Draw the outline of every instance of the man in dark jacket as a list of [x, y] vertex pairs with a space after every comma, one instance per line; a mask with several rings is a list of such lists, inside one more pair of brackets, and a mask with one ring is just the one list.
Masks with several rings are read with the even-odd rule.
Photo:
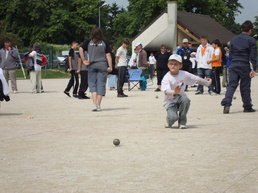
[[0, 68], [2, 68], [4, 72], [4, 76], [5, 76], [7, 83], [10, 77], [11, 82], [12, 92], [17, 93], [16, 72], [17, 66], [16, 67], [16, 62], [18, 58], [18, 50], [13, 47], [12, 46], [10, 41], [8, 40], [7, 39], [4, 43], [4, 49], [3, 47], [0, 51]]
[[244, 112], [256, 112], [252, 107], [251, 92], [251, 79], [255, 76], [256, 64], [257, 66], [256, 56], [257, 48], [255, 39], [249, 35], [252, 33], [253, 25], [251, 21], [245, 21], [241, 26], [242, 33], [234, 38], [230, 41], [230, 47], [229, 60], [232, 62], [228, 70], [229, 74], [229, 82], [227, 86], [227, 90], [224, 98], [221, 103], [222, 106], [224, 106], [223, 114], [228, 114], [232, 103], [232, 98], [240, 80], [240, 90], [242, 98], [243, 104]]

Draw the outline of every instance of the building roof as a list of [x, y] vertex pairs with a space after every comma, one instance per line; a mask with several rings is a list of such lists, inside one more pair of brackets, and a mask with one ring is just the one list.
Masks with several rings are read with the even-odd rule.
[[[210, 41], [212, 41], [216, 39], [219, 39], [222, 44], [227, 44], [227, 42], [231, 40], [235, 35], [230, 31], [216, 21], [214, 19], [207, 15], [198, 14], [186, 12], [177, 11], [177, 23], [181, 26], [186, 29], [198, 39], [202, 36], [207, 36]], [[156, 21], [165, 13], [167, 13], [167, 9], [166, 9], [140, 32], [133, 38], [133, 40], [137, 38], [139, 36]]]
[[209, 16], [207, 15], [197, 14], [185, 12], [178, 11], [177, 14], [177, 23], [186, 29], [195, 36], [199, 38], [204, 35], [207, 36], [210, 41], [212, 41], [216, 39], [219, 39], [222, 44], [225, 44], [232, 39], [235, 35], [230, 31], [213, 19]]

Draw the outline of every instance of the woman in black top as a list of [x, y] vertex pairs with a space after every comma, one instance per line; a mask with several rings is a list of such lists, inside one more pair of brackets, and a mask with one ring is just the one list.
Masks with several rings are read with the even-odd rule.
[[156, 63], [155, 67], [157, 71], [157, 85], [158, 85], [156, 90], [154, 91], [157, 92], [161, 91], [161, 82], [166, 73], [169, 71], [167, 64], [168, 64], [168, 60], [171, 54], [170, 52], [167, 52], [167, 47], [165, 45], [161, 45], [161, 51], [156, 53], [155, 55]]

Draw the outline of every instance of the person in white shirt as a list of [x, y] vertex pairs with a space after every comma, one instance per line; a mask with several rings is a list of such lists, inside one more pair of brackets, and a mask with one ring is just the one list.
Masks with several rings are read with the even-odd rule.
[[130, 67], [130, 68], [135, 69], [139, 68], [138, 67], [137, 64], [138, 50], [135, 48], [133, 53], [132, 54], [128, 64]]
[[36, 61], [37, 52], [38, 52], [40, 48], [40, 44], [38, 43], [34, 43], [33, 46], [32, 51], [28, 56], [31, 58], [33, 58], [34, 68], [34, 69], [30, 71], [31, 90], [31, 93], [41, 93], [41, 67]]
[[[213, 51], [214, 50], [212, 46], [208, 43], [208, 40], [206, 36], [202, 36], [201, 39], [201, 44], [198, 48], [196, 53], [197, 69], [197, 75], [202, 78], [211, 78], [212, 72], [212, 65], [207, 63], [207, 61], [211, 60]], [[203, 94], [204, 90], [202, 85], [198, 85], [196, 94]], [[209, 86], [208, 89], [209, 94], [212, 94], [212, 86]]]
[[164, 106], [167, 111], [167, 122], [164, 128], [171, 128], [174, 123], [178, 121], [180, 129], [186, 129], [187, 118], [186, 116], [189, 109], [190, 104], [190, 100], [185, 93], [185, 89], [186, 85], [192, 85], [196, 83], [207, 86], [211, 86], [211, 79], [203, 79], [190, 73], [186, 71], [180, 70], [183, 66], [182, 61], [182, 56], [174, 54], [169, 57], [168, 64], [169, 71], [164, 77], [161, 84], [161, 90], [165, 93]]
[[118, 69], [118, 73], [117, 90], [117, 97], [128, 97], [128, 95], [125, 95], [123, 92], [123, 87], [126, 79], [127, 63], [126, 54], [127, 56], [127, 49], [126, 49], [130, 43], [131, 42], [127, 39], [126, 39], [122, 42], [122, 46], [119, 47], [116, 54], [116, 68]]
[[153, 53], [150, 53], [149, 60], [149, 70], [151, 81], [153, 79], [154, 75], [154, 66], [156, 62], [156, 60]]

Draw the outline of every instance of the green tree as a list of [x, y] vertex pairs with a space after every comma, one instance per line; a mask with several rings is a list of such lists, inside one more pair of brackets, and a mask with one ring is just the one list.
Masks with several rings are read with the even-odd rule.
[[256, 33], [258, 36], [258, 15], [256, 16], [255, 17], [255, 22], [253, 23], [254, 27], [253, 32], [254, 36]]
[[36, 41], [46, 41], [52, 43], [56, 43], [60, 44], [67, 43], [75, 39], [79, 39], [82, 40], [89, 32], [94, 25], [96, 25], [99, 2], [95, 0], [72, 0], [68, 2], [65, 0], [37, 0], [39, 1], [31, 0], [12, 0], [8, 1], [0, 1], [0, 18], [3, 18], [4, 22], [8, 23], [8, 28], [14, 33], [20, 35], [26, 46]]

